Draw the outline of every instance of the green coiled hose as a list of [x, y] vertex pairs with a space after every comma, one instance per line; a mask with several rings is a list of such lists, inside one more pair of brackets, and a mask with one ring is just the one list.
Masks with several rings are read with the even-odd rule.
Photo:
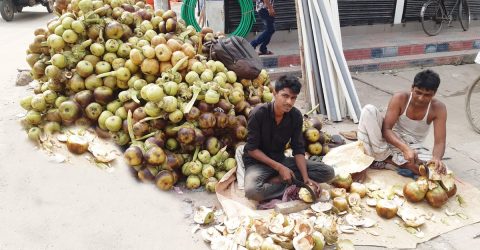
[[[238, 27], [231, 33], [228, 35], [234, 35], [244, 37], [246, 37], [251, 30], [255, 22], [255, 18], [253, 2], [252, 0], [237, 0], [240, 5], [242, 16]], [[186, 25], [192, 25], [197, 31], [201, 31], [201, 28], [198, 23], [195, 17], [195, 8], [198, 0], [184, 0], [181, 9], [181, 16], [184, 21], [188, 24]]]

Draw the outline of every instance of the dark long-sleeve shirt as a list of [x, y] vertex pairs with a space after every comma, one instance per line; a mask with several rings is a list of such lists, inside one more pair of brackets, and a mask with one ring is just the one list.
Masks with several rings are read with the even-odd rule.
[[258, 149], [272, 159], [278, 162], [282, 162], [285, 158], [284, 152], [287, 143], [290, 141], [293, 155], [301, 154], [305, 154], [305, 144], [302, 132], [303, 118], [301, 113], [298, 109], [294, 107], [287, 113], [285, 113], [281, 122], [277, 125], [275, 120], [274, 107], [274, 102], [258, 105], [251, 113], [248, 120], [248, 132], [246, 144], [244, 148], [243, 160], [246, 168], [247, 166], [259, 163], [258, 161], [248, 155], [248, 151]]

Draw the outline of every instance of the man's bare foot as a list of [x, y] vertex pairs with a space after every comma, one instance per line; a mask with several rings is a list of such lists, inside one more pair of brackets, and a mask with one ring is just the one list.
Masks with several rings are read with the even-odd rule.
[[387, 163], [383, 161], [373, 161], [371, 165], [370, 164], [369, 168], [374, 169], [385, 169], [385, 167]]
[[407, 163], [405, 164], [401, 167], [406, 168], [410, 170], [417, 175], [421, 175], [419, 171], [418, 165], [414, 164]]

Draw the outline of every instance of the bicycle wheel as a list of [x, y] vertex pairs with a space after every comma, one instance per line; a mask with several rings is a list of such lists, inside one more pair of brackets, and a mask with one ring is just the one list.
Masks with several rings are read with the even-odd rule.
[[426, 34], [433, 36], [437, 35], [441, 31], [445, 15], [443, 8], [442, 9], [438, 0], [432, 0], [425, 3], [422, 7], [420, 14], [421, 21], [422, 27]]
[[465, 109], [466, 111], [467, 119], [473, 128], [476, 132], [480, 133], [480, 76], [469, 88], [466, 97], [465, 105], [466, 105]]
[[470, 11], [469, 6], [467, 0], [461, 0], [459, 4], [459, 20], [462, 27], [464, 31], [467, 31], [469, 29], [470, 19]]

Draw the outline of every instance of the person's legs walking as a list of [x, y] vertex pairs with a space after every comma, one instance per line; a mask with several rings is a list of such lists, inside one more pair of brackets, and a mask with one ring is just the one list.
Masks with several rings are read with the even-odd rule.
[[[267, 10], [268, 9], [263, 8], [258, 12], [259, 16], [262, 20], [264, 25], [264, 30], [257, 38], [252, 41], [251, 42], [252, 47], [256, 48], [259, 45], [261, 45], [260, 50], [263, 53], [268, 51], [266, 47], [270, 41], [271, 37], [275, 31], [274, 26], [274, 17], [270, 16]], [[262, 47], [264, 47], [264, 50], [262, 50]]]
[[250, 199], [260, 201], [276, 198], [282, 196], [287, 185], [286, 183], [268, 183], [268, 180], [272, 177], [278, 175], [278, 172], [271, 168], [263, 164], [255, 164], [247, 167], [245, 171], [245, 196]]
[[270, 42], [271, 38], [275, 32], [274, 21], [275, 17], [268, 15], [268, 11], [267, 13], [266, 22], [266, 28], [264, 32], [265, 36], [262, 43], [261, 44], [259, 49], [260, 53], [264, 54], [268, 54], [269, 52], [267, 48], [267, 46]]

